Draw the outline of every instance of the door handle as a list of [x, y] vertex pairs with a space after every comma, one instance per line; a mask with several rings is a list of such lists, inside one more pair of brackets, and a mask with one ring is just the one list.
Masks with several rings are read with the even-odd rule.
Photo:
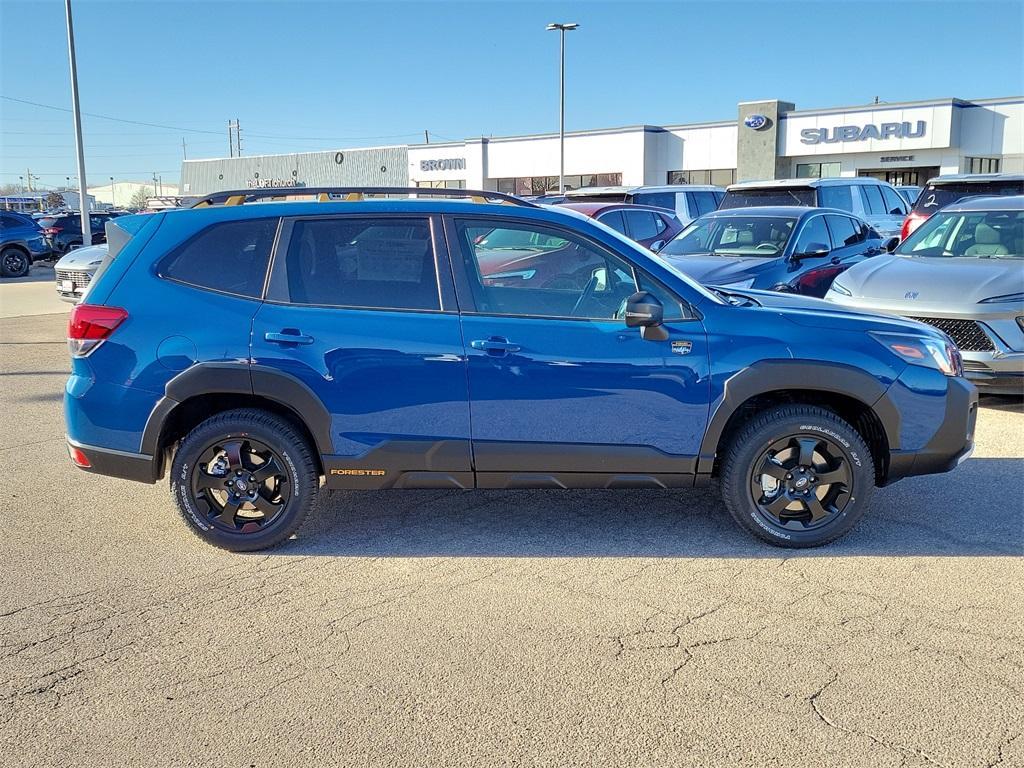
[[275, 343], [286, 344], [305, 345], [312, 344], [315, 339], [311, 336], [302, 334], [297, 331], [289, 329], [283, 331], [278, 333], [267, 332], [264, 337], [266, 341]]
[[508, 340], [502, 337], [491, 337], [487, 339], [474, 340], [469, 343], [472, 349], [484, 351], [489, 355], [500, 356], [521, 351], [521, 346], [509, 342]]

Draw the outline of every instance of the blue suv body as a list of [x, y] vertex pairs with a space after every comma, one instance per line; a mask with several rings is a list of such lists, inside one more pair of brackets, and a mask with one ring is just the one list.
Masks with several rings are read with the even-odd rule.
[[[839, 309], [814, 299], [768, 292], [707, 290], [608, 227], [585, 217], [484, 192], [412, 190], [428, 199], [364, 199], [361, 192], [264, 190], [216, 195], [194, 209], [120, 218], [108, 224], [109, 255], [68, 325], [73, 368], [64, 396], [69, 448], [74, 463], [89, 471], [153, 483], [168, 473], [178, 508], [194, 532], [217, 546], [239, 550], [270, 547], [295, 533], [322, 483], [329, 489], [434, 488], [687, 488], [720, 477], [725, 505], [742, 526], [771, 543], [806, 547], [837, 538], [858, 522], [873, 488], [908, 475], [948, 471], [971, 452], [977, 395], [961, 371], [957, 350], [940, 331], [916, 322]], [[247, 202], [255, 197], [315, 194], [321, 201]], [[546, 256], [564, 266], [535, 284]], [[494, 253], [493, 242], [516, 242], [516, 252]], [[435, 199], [434, 194], [467, 195], [467, 200]]]
[[0, 277], [21, 277], [29, 273], [32, 262], [53, 257], [52, 251], [44, 236], [38, 223], [29, 216], [18, 212], [5, 210], [0, 212]]

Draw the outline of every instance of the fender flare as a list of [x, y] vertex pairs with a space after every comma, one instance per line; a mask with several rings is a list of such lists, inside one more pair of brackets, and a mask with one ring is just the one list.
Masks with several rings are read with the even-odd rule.
[[228, 363], [201, 363], [190, 367], [167, 382], [164, 396], [159, 400], [148, 418], [141, 441], [141, 452], [154, 456], [158, 455], [160, 438], [168, 418], [178, 406], [192, 397], [215, 394], [243, 394], [264, 397], [288, 409], [299, 418], [312, 435], [316, 444], [315, 449], [322, 455], [332, 454], [331, 417], [323, 403], [306, 384], [293, 375], [272, 368], [240, 362]]
[[891, 449], [898, 449], [901, 421], [899, 411], [886, 395], [892, 382], [886, 383], [861, 369], [835, 362], [796, 360], [766, 360], [757, 362], [732, 375], [724, 384], [722, 395], [712, 406], [712, 413], [701, 445], [697, 471], [702, 474], [711, 473], [720, 440], [728, 421], [744, 402], [754, 396], [780, 390], [813, 390], [838, 394], [855, 399], [873, 411], [880, 420]]

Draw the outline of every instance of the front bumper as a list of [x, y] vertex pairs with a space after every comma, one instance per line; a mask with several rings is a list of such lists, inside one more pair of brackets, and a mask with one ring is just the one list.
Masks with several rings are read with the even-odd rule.
[[974, 450], [974, 438], [978, 409], [978, 391], [970, 382], [962, 378], [948, 377], [943, 419], [940, 426], [924, 446], [916, 450], [895, 450], [891, 451], [887, 483], [906, 477], [949, 472], [968, 458]]

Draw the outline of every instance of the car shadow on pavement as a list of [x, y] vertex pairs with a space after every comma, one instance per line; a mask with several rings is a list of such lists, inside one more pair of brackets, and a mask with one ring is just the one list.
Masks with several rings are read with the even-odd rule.
[[1024, 396], [981, 395], [979, 402], [980, 407], [991, 410], [1024, 414]]
[[869, 510], [856, 530], [829, 546], [808, 550], [785, 550], [760, 542], [735, 525], [722, 506], [715, 488], [685, 491], [403, 491], [326, 493], [297, 538], [266, 554], [358, 557], [664, 557], [768, 558], [842, 556], [1019, 556], [1024, 553], [1024, 459], [970, 459], [952, 475], [911, 478], [877, 491]]
[[32, 265], [29, 274], [18, 278], [4, 278], [4, 284], [32, 283], [41, 282], [49, 282], [55, 280], [54, 262], [40, 262]]

